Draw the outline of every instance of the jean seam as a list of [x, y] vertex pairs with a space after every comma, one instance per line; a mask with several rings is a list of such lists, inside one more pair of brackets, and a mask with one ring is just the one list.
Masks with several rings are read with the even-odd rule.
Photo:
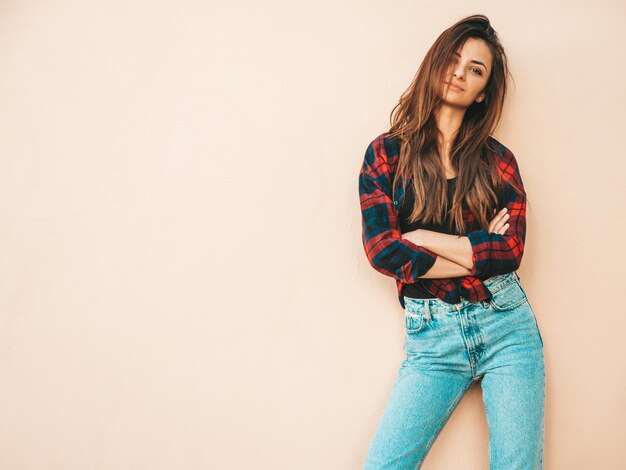
[[461, 334], [463, 338], [463, 341], [467, 354], [473, 380], [475, 380], [476, 366], [474, 362], [468, 342], [465, 333], [465, 324], [463, 320], [463, 317], [460, 313], [458, 316], [458, 320], [460, 323], [461, 330]]
[[543, 349], [544, 345], [545, 347], [544, 343], [540, 329], [538, 324], [538, 320], [531, 305], [529, 301], [528, 300], [528, 305], [532, 315], [535, 324], [536, 330], [540, 340]]

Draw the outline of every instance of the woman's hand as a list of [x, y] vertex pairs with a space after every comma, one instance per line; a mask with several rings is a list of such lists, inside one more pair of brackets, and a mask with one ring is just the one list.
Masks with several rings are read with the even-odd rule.
[[499, 211], [489, 225], [489, 232], [498, 234], [503, 235], [509, 227], [509, 223], [505, 223], [509, 218], [509, 214], [507, 213], [507, 209], [506, 207]]
[[415, 244], [416, 245], [421, 246], [422, 240], [421, 242], [420, 235], [421, 229], [417, 229], [415, 230], [410, 232], [402, 233], [401, 236], [402, 239], [406, 239]]

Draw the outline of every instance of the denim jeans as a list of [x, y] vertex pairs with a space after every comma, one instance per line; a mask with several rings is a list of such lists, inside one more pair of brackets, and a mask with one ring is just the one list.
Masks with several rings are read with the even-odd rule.
[[516, 271], [492, 277], [484, 281], [493, 295], [492, 301], [473, 303], [463, 299], [457, 304], [446, 303], [439, 299], [417, 299], [405, 297], [405, 334], [404, 349], [406, 353], [365, 460], [364, 470], [413, 469], [420, 468], [435, 440], [465, 393], [475, 381], [480, 381], [489, 432], [489, 458], [491, 470], [543, 469], [545, 374], [543, 342], [536, 318]]

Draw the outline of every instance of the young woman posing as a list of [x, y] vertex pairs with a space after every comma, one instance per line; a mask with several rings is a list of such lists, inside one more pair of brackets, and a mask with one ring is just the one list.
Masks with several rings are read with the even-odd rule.
[[363, 243], [368, 260], [376, 270], [396, 280], [398, 298], [404, 311], [406, 354], [363, 465], [366, 470], [420, 468], [430, 448], [464, 394], [474, 382], [480, 381], [489, 429], [489, 457], [491, 470], [543, 469], [545, 378], [543, 342], [536, 319], [517, 272], [523, 255], [526, 230], [526, 194], [516, 159], [511, 151], [491, 135], [500, 120], [507, 89], [508, 62], [502, 46], [487, 17], [477, 14], [459, 21], [440, 35], [427, 53], [413, 81], [392, 112], [391, 129], [375, 138], [368, 146], [359, 176], [359, 190], [363, 229]]

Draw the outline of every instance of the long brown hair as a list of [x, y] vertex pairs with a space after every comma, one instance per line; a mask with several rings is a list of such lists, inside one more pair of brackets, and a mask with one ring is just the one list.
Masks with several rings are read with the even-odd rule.
[[[394, 198], [398, 182], [405, 188], [411, 179], [415, 195], [415, 205], [409, 218], [410, 222], [419, 221], [441, 224], [445, 216], [447, 200], [447, 185], [437, 137], [442, 133], [437, 127], [435, 115], [443, 101], [443, 82], [454, 53], [471, 37], [481, 39], [487, 44], [492, 54], [492, 70], [484, 91], [486, 98], [479, 103], [474, 102], [466, 110], [460, 127], [451, 146], [450, 154], [451, 164], [457, 175], [457, 182], [450, 213], [450, 230], [454, 224], [458, 234], [465, 235], [466, 231], [463, 221], [463, 202], [469, 208], [482, 228], [487, 228], [497, 209], [499, 192], [503, 183], [497, 162], [490, 153], [498, 151], [490, 135], [499, 123], [507, 91], [507, 78], [510, 74], [504, 50], [487, 17], [483, 15], [472, 15], [461, 20], [443, 32], [429, 49], [412, 82], [391, 112], [388, 136], [399, 140], [399, 158], [393, 185]], [[523, 188], [511, 183], [514, 190], [525, 196]]]

